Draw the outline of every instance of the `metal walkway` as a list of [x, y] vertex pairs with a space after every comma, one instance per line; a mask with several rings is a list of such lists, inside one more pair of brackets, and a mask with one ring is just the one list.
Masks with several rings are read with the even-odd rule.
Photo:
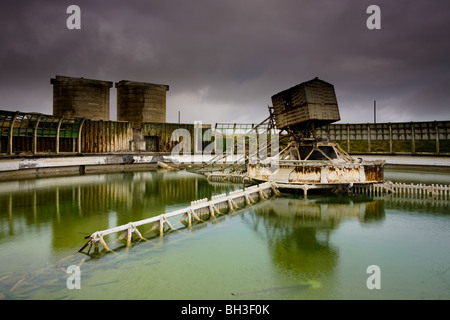
[[148, 231], [156, 231], [160, 236], [164, 236], [164, 229], [166, 226], [170, 230], [176, 230], [192, 226], [193, 218], [197, 221], [204, 221], [204, 219], [214, 218], [218, 215], [227, 212], [233, 212], [240, 208], [238, 204], [245, 206], [267, 199], [272, 195], [279, 194], [278, 187], [274, 182], [268, 182], [234, 191], [227, 194], [214, 195], [209, 202], [207, 198], [191, 202], [191, 206], [168, 213], [163, 214], [153, 217], [119, 226], [109, 229], [95, 232], [89, 236], [85, 237], [89, 241], [78, 251], [82, 253], [85, 248], [89, 246], [88, 255], [93, 245], [97, 252], [100, 243], [106, 251], [111, 251], [104, 238], [109, 235], [121, 232], [117, 240], [121, 241], [126, 238], [126, 247], [130, 246], [134, 234], [141, 240], [147, 240], [137, 228], [144, 225], [152, 225]]

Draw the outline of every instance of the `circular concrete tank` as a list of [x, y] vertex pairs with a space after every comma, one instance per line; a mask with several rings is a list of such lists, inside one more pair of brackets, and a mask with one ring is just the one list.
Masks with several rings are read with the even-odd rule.
[[134, 128], [139, 128], [142, 122], [166, 123], [166, 93], [169, 89], [169, 85], [156, 84], [123, 80], [115, 84], [117, 91], [117, 121], [127, 121], [131, 122]]
[[113, 82], [81, 78], [77, 78], [62, 76], [57, 76], [51, 79], [51, 83], [53, 86], [53, 115], [57, 116], [74, 117], [81, 117], [93, 120], [100, 120], [109, 121], [110, 111], [110, 92]]

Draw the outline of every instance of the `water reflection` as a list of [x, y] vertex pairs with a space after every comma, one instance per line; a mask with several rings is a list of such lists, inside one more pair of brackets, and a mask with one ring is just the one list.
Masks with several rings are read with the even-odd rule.
[[179, 207], [184, 207], [194, 200], [204, 198], [210, 198], [213, 194], [225, 192], [229, 189], [235, 189], [228, 185], [210, 186], [204, 177], [186, 172], [160, 171], [136, 172], [65, 177], [5, 182], [0, 183], [0, 239], [11, 236], [24, 234], [33, 230], [48, 229], [47, 234], [52, 234], [52, 244], [54, 248], [72, 246], [77, 246], [84, 240], [83, 236], [88, 235], [95, 231], [109, 228], [161, 214]]
[[433, 167], [433, 171], [428, 168], [422, 170], [414, 169], [415, 170], [408, 169], [394, 168], [390, 168], [385, 170], [385, 179], [395, 182], [407, 183], [408, 184], [412, 183], [433, 184], [441, 184], [448, 185], [450, 180], [450, 171], [444, 169], [440, 170]]
[[[93, 232], [188, 206], [191, 201], [240, 188], [237, 184], [209, 183], [201, 176], [184, 172], [154, 171], [42, 179], [0, 183], [0, 298], [16, 298], [12, 294], [24, 294], [20, 298], [75, 297], [78, 293], [82, 299], [116, 297], [115, 292], [122, 292], [124, 297], [136, 297], [135, 292], [139, 291], [139, 296], [152, 298], [169, 297], [176, 286], [178, 297], [192, 297], [211, 298], [211, 291], [225, 298], [238, 287], [243, 292], [255, 290], [264, 298], [270, 297], [296, 299], [301, 298], [358, 297], [367, 293], [363, 269], [362, 273], [363, 281], [346, 284], [354, 278], [354, 267], [368, 251], [367, 245], [379, 246], [379, 253], [383, 253], [387, 262], [400, 265], [396, 272], [401, 274], [413, 266], [413, 276], [439, 272], [438, 282], [430, 282], [430, 287], [441, 284], [445, 296], [445, 271], [448, 264], [448, 255], [444, 244], [448, 233], [448, 217], [450, 202], [433, 199], [416, 199], [329, 196], [310, 196], [306, 199], [292, 195], [273, 198], [246, 208], [232, 215], [225, 215], [214, 220], [215, 224], [199, 223], [204, 229], [164, 237], [164, 250], [147, 243], [132, 248], [127, 254], [107, 255], [102, 259], [87, 260], [83, 265], [83, 290], [68, 292], [66, 286], [67, 273], [61, 271], [57, 262], [63, 261], [63, 266], [80, 263], [81, 257], [75, 252], [87, 241], [82, 237]], [[299, 290], [307, 285], [315, 287], [309, 280], [319, 280], [322, 290]], [[229, 268], [232, 261], [238, 261], [240, 268]], [[222, 296], [225, 282], [231, 290]], [[343, 286], [352, 294], [341, 295]], [[401, 281], [394, 286], [401, 287], [406, 284]], [[361, 226], [375, 227], [361, 231]], [[399, 228], [403, 228], [403, 236], [398, 235]], [[245, 248], [240, 254], [237, 246]], [[410, 214], [417, 212], [427, 213], [423, 215]], [[188, 273], [179, 273], [180, 267]]]
[[332, 273], [337, 264], [339, 255], [338, 248], [332, 245], [330, 241], [330, 235], [344, 221], [357, 219], [361, 224], [381, 223], [385, 218], [384, 204], [383, 200], [370, 201], [358, 198], [338, 197], [321, 197], [305, 199], [291, 197], [281, 197], [262, 203], [255, 207], [255, 214], [252, 218], [253, 229], [257, 232], [263, 232], [268, 241], [269, 249], [275, 265], [282, 269], [293, 271], [308, 277], [314, 277]]

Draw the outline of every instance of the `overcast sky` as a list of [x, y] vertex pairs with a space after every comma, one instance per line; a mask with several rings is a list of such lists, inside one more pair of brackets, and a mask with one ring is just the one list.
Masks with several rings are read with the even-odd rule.
[[[377, 100], [377, 122], [436, 120], [450, 120], [450, 0], [444, 0], [313, 0], [110, 0], [68, 1], [48, 0], [30, 1], [17, 0], [0, 2], [0, 110], [31, 111], [52, 114], [52, 86], [49, 79], [59, 75], [111, 81], [130, 80], [170, 85], [167, 94], [167, 122], [177, 122], [180, 110], [182, 122], [202, 121], [206, 123], [226, 122], [257, 123], [267, 118], [272, 95], [305, 81], [317, 77], [334, 85], [341, 115], [341, 123], [373, 122], [373, 101]], [[366, 27], [367, 9], [373, 3], [381, 8], [381, 30], [370, 30]], [[68, 30], [66, 8], [73, 3], [81, 8], [81, 30]], [[116, 90], [111, 88], [111, 119], [116, 121]]]

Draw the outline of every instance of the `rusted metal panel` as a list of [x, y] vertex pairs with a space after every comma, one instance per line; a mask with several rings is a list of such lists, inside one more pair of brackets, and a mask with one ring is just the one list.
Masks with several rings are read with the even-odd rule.
[[82, 130], [82, 153], [105, 153], [129, 151], [129, 143], [133, 138], [133, 134], [130, 122], [100, 121], [86, 120]]
[[366, 182], [378, 182], [383, 181], [384, 177], [384, 166], [377, 165], [373, 164], [366, 164], [368, 165], [364, 165], [364, 169], [365, 177]]
[[321, 180], [321, 175], [322, 171], [320, 167], [311, 167], [299, 166], [294, 168], [293, 172], [290, 173], [288, 181], [291, 182], [296, 182], [300, 181], [307, 182], [314, 182], [319, 183]]
[[288, 161], [280, 161], [278, 168], [274, 169], [270, 165], [258, 164], [249, 164], [247, 170], [249, 178], [259, 181], [273, 181], [277, 183], [304, 184], [314, 184], [318, 185], [331, 184], [365, 183], [380, 182], [384, 180], [384, 160], [374, 161], [365, 161], [353, 163], [337, 163], [330, 161], [318, 161], [314, 160], [296, 161]]

